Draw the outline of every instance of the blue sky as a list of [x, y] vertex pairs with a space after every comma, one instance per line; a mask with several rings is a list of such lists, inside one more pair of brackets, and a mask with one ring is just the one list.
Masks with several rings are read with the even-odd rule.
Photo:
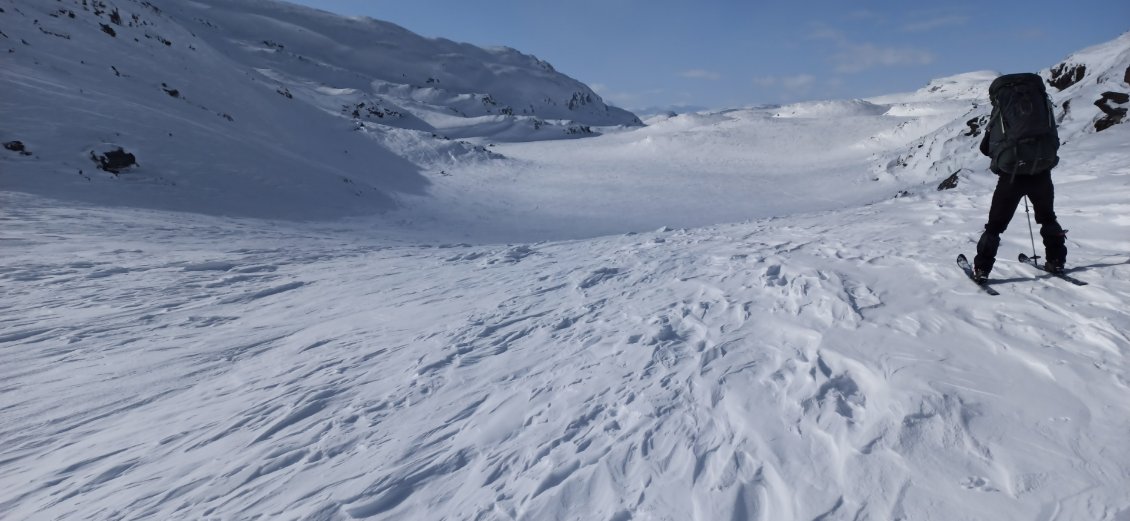
[[794, 1], [672, 0], [296, 0], [301, 3], [336, 13], [367, 16], [396, 23], [416, 33], [486, 46], [505, 45], [546, 60], [559, 70], [592, 86], [606, 101], [630, 109], [683, 105], [724, 108], [815, 99], [863, 97], [918, 89], [933, 78], [979, 70], [1006, 72], [1035, 71], [1052, 65], [1073, 51], [1112, 39], [1130, 29], [1130, 2], [1123, 0], [944, 1], [936, 2], [820, 0]]

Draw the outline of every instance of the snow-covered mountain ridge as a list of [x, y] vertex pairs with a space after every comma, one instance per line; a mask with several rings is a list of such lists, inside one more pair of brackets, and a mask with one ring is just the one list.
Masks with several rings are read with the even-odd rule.
[[[640, 124], [636, 116], [607, 104], [589, 87], [556, 71], [549, 63], [506, 47], [485, 49], [444, 39], [426, 39], [394, 24], [367, 18], [349, 18], [268, 0], [221, 0], [202, 3], [173, 3], [163, 8], [178, 20], [194, 20], [217, 27], [195, 28], [211, 45], [224, 50], [226, 55], [252, 68], [272, 70], [285, 81], [316, 83], [332, 89], [351, 89], [376, 96], [378, 106], [385, 98], [427, 121], [440, 132], [495, 137], [490, 125], [458, 123], [457, 118], [517, 125], [549, 120], [590, 127]], [[547, 132], [539, 137], [555, 137]]]
[[[155, 208], [262, 217], [336, 217], [385, 211], [397, 207], [401, 195], [425, 193], [433, 175], [451, 163], [497, 158], [488, 148], [458, 138], [489, 137], [491, 141], [553, 139], [595, 135], [602, 127], [641, 124], [633, 114], [607, 105], [585, 85], [553, 70], [547, 63], [511, 49], [485, 49], [440, 39], [426, 39], [387, 22], [344, 17], [270, 0], [140, 1], [64, 0], [53, 2], [5, 0], [0, 1], [0, 35], [4, 64], [0, 71], [0, 108], [5, 116], [0, 141], [23, 143], [26, 154], [19, 163], [4, 166], [7, 187], [98, 203], [137, 204]], [[120, 147], [134, 156], [139, 167], [120, 178], [99, 172], [97, 158]]]

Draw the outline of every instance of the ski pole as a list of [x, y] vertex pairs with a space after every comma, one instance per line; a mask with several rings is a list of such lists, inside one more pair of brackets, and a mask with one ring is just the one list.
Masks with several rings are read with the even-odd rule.
[[1034, 235], [1031, 221], [1031, 217], [1029, 209], [1028, 200], [1026, 195], [1024, 199], [1025, 205], [1025, 211], [1028, 218], [1028, 225], [1030, 233], [1030, 237], [1032, 245], [1033, 253], [1032, 258], [1034, 262], [1040, 258], [1036, 253], [1036, 250], [1034, 240]]

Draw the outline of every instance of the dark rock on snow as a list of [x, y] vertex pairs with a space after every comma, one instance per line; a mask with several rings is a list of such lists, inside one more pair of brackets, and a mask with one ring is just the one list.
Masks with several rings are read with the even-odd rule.
[[92, 159], [98, 164], [98, 168], [111, 173], [117, 174], [130, 167], [137, 165], [135, 155], [125, 151], [119, 146], [116, 150], [109, 151], [104, 154], [97, 155], [92, 151], [90, 154]]
[[1100, 132], [1118, 124], [1122, 123], [1128, 113], [1128, 109], [1124, 107], [1112, 107], [1111, 104], [1124, 104], [1130, 102], [1130, 94], [1109, 91], [1103, 93], [1101, 98], [1094, 103], [1105, 115], [1094, 123], [1095, 129]]
[[1079, 64], [1070, 66], [1066, 63], [1062, 63], [1051, 70], [1051, 79], [1047, 81], [1050, 85], [1061, 91], [1081, 81], [1085, 75], [1086, 71], [1085, 65]]
[[21, 155], [30, 156], [31, 154], [26, 148], [26, 146], [21, 141], [15, 140], [17, 141], [12, 141], [3, 143], [3, 147], [7, 150], [20, 153]]
[[970, 130], [962, 135], [970, 137], [980, 136], [981, 132], [981, 128], [988, 122], [988, 116], [981, 116], [979, 117], [970, 119], [966, 123]]
[[939, 184], [937, 188], [938, 191], [947, 190], [952, 189], [957, 187], [959, 182], [959, 175], [960, 171], [953, 173]]

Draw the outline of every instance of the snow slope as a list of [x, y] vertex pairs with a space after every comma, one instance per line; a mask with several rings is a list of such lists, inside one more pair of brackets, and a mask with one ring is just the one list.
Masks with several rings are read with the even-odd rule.
[[[547, 63], [509, 49], [487, 50], [443, 40], [426, 39], [386, 22], [348, 19], [315, 10], [272, 1], [55, 1], [0, 0], [0, 44], [4, 62], [0, 72], [0, 110], [5, 116], [0, 141], [22, 141], [32, 155], [4, 170], [4, 188], [98, 204], [116, 204], [226, 215], [295, 219], [336, 217], [389, 211], [399, 206], [399, 197], [425, 194], [432, 182], [427, 175], [449, 164], [497, 157], [482, 146], [451, 138], [484, 137], [525, 141], [595, 135], [601, 126], [640, 125], [634, 115], [604, 104], [588, 87], [553, 70]], [[91, 158], [120, 147], [136, 156], [139, 167], [120, 177], [99, 171]]]
[[[639, 125], [638, 118], [624, 110], [609, 106], [587, 86], [556, 71], [549, 63], [506, 47], [487, 49], [442, 39], [426, 39], [394, 24], [367, 18], [349, 18], [270, 0], [211, 0], [204, 2], [169, 2], [163, 8], [176, 20], [201, 22], [197, 28], [203, 40], [249, 68], [270, 70], [284, 82], [303, 79], [333, 87], [364, 91], [389, 99], [449, 134], [460, 127], [475, 126], [458, 120], [488, 119], [494, 121], [566, 120], [588, 126]], [[483, 135], [465, 130], [469, 135]]]
[[[133, 124], [141, 168], [73, 183], [51, 151], [71, 149], [77, 165], [91, 145], [90, 134], [44, 116], [45, 101], [75, 97], [76, 69], [15, 61], [0, 76], [19, 103], [0, 99], [34, 155], [0, 149], [0, 513], [3, 519], [836, 520], [1125, 520], [1130, 518], [1130, 363], [1130, 257], [1130, 126], [1070, 131], [1056, 175], [1058, 213], [1069, 234], [1071, 274], [1091, 284], [1078, 288], [1009, 260], [1030, 247], [1020, 215], [1005, 236], [993, 282], [1003, 295], [989, 298], [955, 269], [953, 256], [973, 250], [995, 180], [969, 155], [952, 164], [970, 170], [953, 190], [937, 191], [940, 143], [951, 139], [977, 101], [953, 96], [839, 102], [679, 116], [585, 140], [503, 144], [439, 163], [432, 144], [396, 144], [418, 134], [366, 127], [349, 153], [377, 173], [333, 159], [303, 175], [287, 171], [271, 138], [275, 131], [313, 139], [335, 120], [295, 117], [291, 97], [230, 94], [244, 119], [292, 126], [238, 128], [211, 162], [191, 154], [226, 141], [210, 135], [215, 114], [160, 92], [96, 82], [71, 117], [90, 123], [131, 108], [148, 111]], [[316, 207], [341, 200], [316, 181], [326, 163], [388, 197], [399, 208], [379, 217], [323, 220]], [[1071, 92], [1130, 89], [1110, 72], [1129, 67], [1124, 38], [1072, 58], [1094, 71]], [[148, 121], [177, 120], [188, 130], [180, 147], [159, 147], [162, 132], [143, 133]], [[154, 181], [153, 163], [181, 169], [176, 191]], [[219, 51], [207, 63], [217, 75], [247, 72]], [[921, 151], [896, 169], [888, 162]], [[1074, 118], [1093, 117], [1072, 102]]]
[[[1002, 258], [998, 298], [987, 297], [956, 272], [951, 256], [971, 250], [991, 186], [981, 178], [955, 194], [911, 196], [861, 208], [685, 230], [513, 246], [409, 244], [375, 238], [370, 231], [226, 220], [187, 215], [55, 206], [5, 198], [4, 219], [3, 441], [3, 512], [14, 519], [175, 519], [264, 517], [294, 519], [1123, 519], [1130, 508], [1128, 370], [1130, 271], [1125, 213], [1130, 171], [1111, 138], [1065, 158], [1089, 173], [1117, 164], [1115, 172], [1059, 179], [1062, 220], [1072, 228], [1071, 261], [1092, 285], [1077, 289]], [[1025, 251], [1026, 238], [1015, 229], [1001, 252]]]

